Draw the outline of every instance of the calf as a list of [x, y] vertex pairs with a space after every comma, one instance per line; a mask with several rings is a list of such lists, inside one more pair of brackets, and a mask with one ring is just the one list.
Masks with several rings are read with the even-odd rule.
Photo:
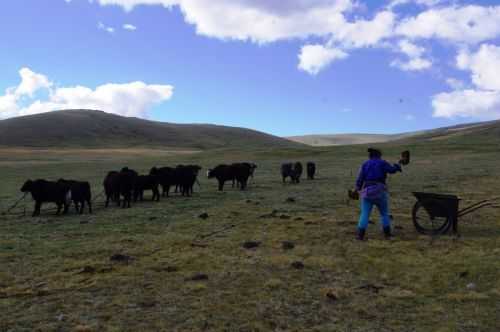
[[314, 180], [314, 179], [316, 172], [316, 164], [313, 162], [308, 162], [306, 168], [307, 166], [307, 176], [309, 180]]
[[136, 177], [134, 184], [134, 201], [137, 202], [137, 200], [143, 201], [144, 190], [151, 190], [153, 194], [152, 199], [154, 201], [160, 201], [159, 185], [159, 181], [157, 175], [142, 175]]
[[28, 179], [21, 188], [21, 192], [27, 193], [29, 192], [35, 202], [35, 207], [32, 216], [34, 217], [40, 214], [42, 204], [50, 202], [57, 205], [57, 214], [61, 213], [61, 208], [64, 207], [63, 213], [65, 214], [68, 212], [68, 208], [71, 203], [71, 193], [70, 188], [66, 185], [55, 182], [52, 182], [41, 179], [33, 181]]
[[85, 182], [70, 180], [59, 179], [57, 183], [68, 186], [71, 192], [71, 198], [74, 203], [77, 212], [83, 215], [84, 208], [86, 202], [88, 205], [89, 213], [92, 213], [91, 189], [89, 182]]

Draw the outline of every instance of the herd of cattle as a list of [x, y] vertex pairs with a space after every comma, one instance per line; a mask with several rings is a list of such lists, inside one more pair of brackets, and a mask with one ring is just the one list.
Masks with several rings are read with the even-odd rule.
[[[106, 198], [105, 207], [109, 207], [110, 201], [124, 208], [130, 208], [132, 200], [135, 202], [143, 200], [145, 191], [152, 191], [152, 201], [159, 201], [161, 196], [165, 197], [169, 195], [171, 188], [175, 188], [175, 192], [179, 192], [184, 196], [191, 196], [198, 181], [198, 175], [202, 168], [197, 165], [179, 165], [175, 167], [152, 167], [148, 175], [140, 175], [135, 171], [126, 167], [118, 171], [109, 171], [103, 182], [104, 192]], [[28, 179], [21, 188], [21, 193], [30, 193], [36, 204], [32, 216], [40, 215], [42, 203], [56, 203], [58, 215], [62, 210], [65, 215], [68, 211], [72, 202], [77, 212], [83, 214], [86, 204], [90, 213], [92, 213], [92, 200], [91, 187], [89, 182], [59, 179], [55, 182], [40, 179], [32, 181]], [[207, 171], [207, 178], [218, 180], [218, 190], [223, 191], [226, 182], [231, 181], [233, 186], [245, 191], [249, 179], [253, 178], [257, 165], [253, 163], [244, 162], [227, 165], [223, 164]], [[302, 162], [286, 163], [281, 165], [281, 173], [283, 184], [289, 176], [292, 183], [299, 183], [303, 172]], [[308, 179], [314, 179], [316, 172], [316, 165], [312, 162], [308, 162], [306, 167]]]

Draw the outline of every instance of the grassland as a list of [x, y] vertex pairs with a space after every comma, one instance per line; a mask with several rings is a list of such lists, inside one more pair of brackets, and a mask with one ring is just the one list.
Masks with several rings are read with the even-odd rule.
[[[177, 154], [156, 150], [137, 152], [47, 151], [32, 153], [9, 149], [0, 151], [0, 212], [14, 201], [24, 179], [41, 177], [55, 180], [60, 176], [92, 181], [94, 193], [101, 192], [100, 184], [106, 172], [126, 165], [145, 173], [152, 165], [174, 165], [180, 163], [198, 163], [205, 169], [218, 163], [245, 160], [257, 162], [259, 167], [248, 191], [242, 192], [229, 188], [223, 193], [217, 192], [215, 183], [201, 176], [201, 185], [193, 198], [172, 197], [157, 203], [147, 202], [135, 204], [132, 209], [103, 208], [99, 201], [93, 215], [55, 217], [48, 211], [38, 218], [0, 215], [0, 331], [500, 331], [500, 209], [487, 209], [459, 222], [461, 237], [447, 236], [432, 239], [416, 233], [411, 223], [410, 212], [414, 202], [411, 192], [416, 190], [460, 194], [464, 204], [497, 195], [500, 184], [499, 150], [498, 143], [473, 141], [448, 142], [441, 140], [430, 143], [405, 146], [384, 145], [387, 159], [396, 161], [400, 150], [411, 148], [414, 162], [401, 174], [390, 179], [396, 239], [384, 241], [377, 222], [369, 227], [367, 242], [354, 241], [354, 234], [358, 212], [357, 204], [347, 202], [345, 192], [352, 186], [357, 170], [365, 155], [363, 146], [288, 150], [220, 150]], [[288, 160], [316, 161], [319, 169], [318, 180], [283, 186], [279, 181], [279, 164]], [[111, 262], [110, 256], [120, 253], [133, 258], [126, 262]], [[241, 246], [246, 241], [259, 241], [261, 246], [248, 250]], [[294, 249], [283, 249], [282, 241], [294, 242]], [[303, 262], [303, 270], [292, 267], [293, 262]], [[25, 209], [30, 212], [33, 204], [28, 201]], [[198, 218], [203, 213], [209, 214], [207, 219]]]

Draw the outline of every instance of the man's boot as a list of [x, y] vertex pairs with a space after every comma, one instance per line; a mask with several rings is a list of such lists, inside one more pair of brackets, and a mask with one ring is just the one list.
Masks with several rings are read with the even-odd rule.
[[393, 236], [391, 232], [391, 227], [389, 226], [387, 226], [383, 228], [384, 235], [386, 239], [390, 239]]
[[364, 229], [358, 229], [357, 235], [356, 239], [362, 241], [365, 239], [365, 234], [366, 230]]

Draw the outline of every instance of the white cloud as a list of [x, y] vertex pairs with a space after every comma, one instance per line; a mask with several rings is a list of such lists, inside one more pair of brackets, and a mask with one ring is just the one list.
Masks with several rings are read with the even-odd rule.
[[425, 48], [418, 46], [407, 40], [401, 40], [398, 44], [397, 50], [402, 53], [408, 57], [408, 61], [403, 61], [399, 59], [393, 61], [390, 65], [405, 71], [421, 71], [432, 67], [432, 61], [423, 57], [423, 55], [425, 52]]
[[[322, 49], [316, 47], [314, 52], [309, 48], [311, 41], [305, 41], [299, 55], [299, 68], [313, 74], [325, 68], [334, 60], [344, 57], [346, 53], [358, 48], [373, 47], [383, 47], [387, 44], [394, 44], [401, 38], [405, 39], [406, 46], [398, 45], [398, 52], [406, 55], [409, 59], [397, 59], [390, 64], [404, 70], [422, 70], [430, 68], [433, 64], [428, 54], [425, 58], [423, 48], [414, 44], [415, 39], [436, 39], [452, 45], [472, 45], [500, 37], [500, 6], [459, 5], [457, 1], [447, 0], [392, 0], [385, 8], [373, 14], [371, 19], [355, 15], [361, 13], [362, 3], [357, 0], [194, 0], [95, 0], [102, 6], [120, 6], [127, 11], [133, 10], [136, 6], [153, 5], [179, 9], [187, 23], [193, 25], [199, 35], [226, 40], [250, 41], [261, 44], [290, 39], [306, 40], [311, 37], [318, 39], [315, 43], [324, 45]], [[396, 11], [398, 7], [411, 3], [421, 6], [423, 10], [414, 16], [406, 16]], [[101, 28], [109, 32], [113, 29], [102, 24]]]
[[456, 64], [459, 69], [470, 71], [471, 75], [471, 80], [476, 89], [463, 89], [463, 87], [449, 93], [442, 93], [433, 97], [434, 116], [450, 118], [457, 117], [470, 117], [482, 119], [495, 119], [500, 118], [500, 47], [489, 44], [483, 44], [476, 53], [471, 53], [467, 50], [461, 50], [457, 56], [456, 60]]
[[401, 52], [407, 55], [408, 57], [413, 58], [418, 58], [422, 56], [424, 54], [425, 50], [424, 48], [416, 45], [407, 40], [401, 40], [398, 45]]
[[398, 6], [404, 5], [412, 3], [419, 5], [430, 7], [431, 7], [435, 6], [444, 2], [443, 0], [394, 0], [389, 4], [388, 8], [392, 9]]
[[457, 68], [470, 71], [472, 75], [472, 81], [478, 88], [486, 90], [493, 90], [500, 91], [500, 47], [489, 44], [483, 44], [475, 54], [471, 54], [466, 50], [462, 50], [457, 57]]
[[25, 95], [32, 96], [38, 90], [42, 88], [49, 88], [52, 84], [47, 77], [41, 74], [35, 73], [28, 68], [22, 68], [19, 72], [20, 78], [21, 76], [21, 81], [20, 85], [16, 88], [15, 92], [17, 96]]
[[462, 90], [465, 88], [466, 84], [461, 80], [454, 78], [450, 78], [446, 79], [446, 82], [452, 89], [457, 90]]
[[490, 7], [474, 5], [466, 6], [452, 6], [436, 9], [430, 9], [419, 14], [415, 17], [411, 17], [404, 20], [400, 23], [396, 29], [396, 34], [412, 38], [419, 38], [428, 39], [435, 38], [457, 43], [477, 43], [495, 38], [500, 36], [500, 6]]
[[358, 48], [372, 46], [377, 44], [385, 38], [387, 38], [393, 35], [393, 30], [396, 17], [395, 14], [390, 11], [383, 11], [376, 14], [372, 20], [359, 19], [352, 22], [340, 21], [331, 32], [331, 39], [330, 43], [339, 43], [347, 48]]
[[[169, 85], [149, 85], [139, 81], [122, 84], [116, 84], [110, 83], [99, 86], [94, 89], [82, 86], [53, 88], [51, 84], [44, 84], [32, 85], [30, 89], [25, 89], [27, 78], [21, 74], [22, 80], [19, 86], [8, 88], [4, 96], [0, 96], [0, 118], [34, 114], [64, 109], [95, 109], [126, 116], [147, 117], [148, 110], [153, 106], [168, 100], [173, 96], [173, 87]], [[38, 89], [46, 89], [49, 93], [47, 100], [31, 100], [28, 106], [21, 106], [21, 97], [31, 96]], [[46, 77], [30, 71], [29, 77]]]
[[175, 6], [179, 7], [185, 17], [186, 22], [195, 26], [198, 34], [221, 39], [250, 40], [259, 43], [267, 43], [290, 38], [305, 38], [309, 36], [325, 36], [332, 32], [336, 25], [343, 20], [342, 12], [349, 10], [353, 7], [353, 0], [290, 0], [286, 1], [268, 0], [214, 0], [210, 1], [202, 0], [97, 0], [102, 5], [118, 5], [129, 11], [140, 5], [161, 5], [168, 8]]
[[404, 71], [420, 71], [428, 69], [432, 66], [432, 62], [430, 60], [419, 58], [415, 58], [407, 61], [395, 60], [391, 62], [391, 66], [398, 68]]
[[318, 74], [321, 70], [333, 62], [333, 61], [343, 59], [349, 56], [348, 54], [338, 49], [332, 48], [328, 48], [322, 45], [317, 44], [315, 45], [307, 45], [302, 47], [301, 51], [299, 55], [299, 63], [298, 68], [309, 73], [310, 74], [314, 75]]
[[98, 28], [99, 29], [107, 32], [111, 34], [115, 32], [115, 29], [112, 27], [107, 26], [101, 22], [98, 22], [97, 26]]
[[125, 24], [121, 27], [124, 29], [129, 31], [133, 31], [137, 30], [137, 27], [131, 24]]
[[408, 121], [413, 121], [417, 118], [412, 114], [406, 114], [404, 117], [405, 120]]
[[432, 103], [435, 117], [454, 118], [458, 117], [475, 118], [483, 120], [487, 120], [500, 118], [500, 91], [485, 91], [468, 89], [466, 90], [459, 90], [448, 93], [441, 93], [433, 97]]

